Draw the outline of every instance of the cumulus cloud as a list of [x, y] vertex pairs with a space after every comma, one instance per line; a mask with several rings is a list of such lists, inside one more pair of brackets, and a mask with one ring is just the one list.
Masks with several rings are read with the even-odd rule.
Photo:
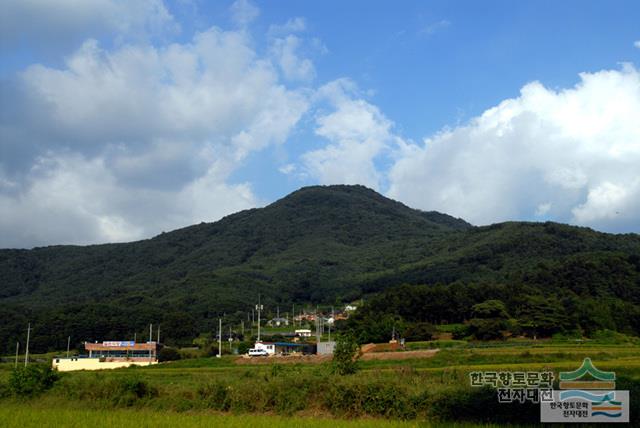
[[304, 154], [302, 160], [308, 174], [323, 184], [361, 184], [380, 190], [383, 175], [376, 167], [375, 160], [397, 139], [392, 132], [392, 122], [384, 116], [378, 108], [360, 97], [353, 82], [341, 78], [322, 87], [318, 91], [317, 98], [328, 101], [332, 111], [317, 115], [315, 134], [330, 142], [325, 147]]
[[233, 21], [238, 25], [242, 27], [246, 26], [255, 20], [260, 14], [260, 10], [253, 4], [248, 0], [236, 0], [231, 7], [231, 12]]
[[286, 175], [289, 175], [295, 172], [296, 170], [296, 165], [291, 163], [287, 164], [286, 164], [278, 168], [279, 172]]
[[640, 40], [638, 40], [634, 42], [634, 46], [639, 49], [640, 49]]
[[297, 54], [301, 44], [301, 39], [293, 35], [285, 36], [287, 37], [275, 39], [272, 44], [271, 49], [272, 54], [283, 73], [286, 78], [290, 80], [309, 81], [315, 77], [315, 69], [311, 60], [307, 58], [302, 58]]
[[[270, 40], [270, 53], [275, 62], [279, 67], [286, 79], [293, 81], [301, 81], [307, 83], [313, 79], [316, 75], [315, 68], [312, 61], [308, 58], [303, 58], [300, 53], [303, 48], [303, 39], [295, 34], [305, 31], [306, 27], [306, 21], [300, 17], [289, 19], [285, 24], [279, 25], [271, 25], [267, 34]], [[326, 48], [317, 38], [313, 38], [308, 45], [307, 51], [313, 51], [321, 53], [326, 53]]]
[[0, 47], [7, 48], [16, 44], [29, 42], [36, 46], [65, 45], [76, 42], [79, 37], [96, 37], [106, 34], [116, 34], [120, 38], [146, 39], [166, 32], [173, 33], [179, 31], [179, 26], [162, 0], [141, 0], [137, 1], [119, 0], [38, 0], [34, 1], [14, 0], [3, 1], [2, 12], [0, 16]]
[[38, 245], [52, 243], [87, 243], [136, 239], [197, 222], [216, 220], [222, 216], [260, 203], [247, 183], [228, 184], [229, 178], [249, 154], [286, 141], [288, 134], [308, 108], [309, 101], [305, 91], [287, 88], [269, 57], [261, 57], [252, 49], [252, 42], [245, 31], [226, 31], [214, 27], [195, 35], [190, 42], [156, 46], [145, 44], [126, 44], [107, 51], [95, 40], [88, 40], [58, 68], [36, 64], [28, 68], [11, 84], [12, 96], [0, 99], [0, 135], [3, 141], [0, 162], [0, 247]]
[[306, 20], [301, 17], [290, 18], [286, 23], [280, 25], [278, 24], [274, 24], [269, 27], [268, 34], [271, 37], [276, 37], [304, 31], [306, 30]]
[[640, 230], [640, 117], [640, 72], [630, 65], [624, 65], [621, 69], [580, 74], [581, 81], [571, 89], [554, 91], [535, 81], [524, 86], [519, 97], [506, 100], [488, 110], [465, 126], [444, 130], [419, 144], [403, 144], [389, 173], [389, 195], [419, 208], [438, 210], [459, 216], [478, 224], [486, 224], [505, 220], [540, 217], [590, 226], [609, 231]]
[[123, 241], [145, 238], [164, 230], [172, 230], [178, 225], [189, 225], [200, 219], [219, 218], [229, 213], [255, 206], [259, 202], [247, 184], [227, 185], [217, 175], [215, 165], [205, 174], [175, 192], [170, 189], [134, 188], [122, 186], [117, 175], [101, 157], [90, 159], [77, 154], [50, 154], [39, 159], [28, 174], [26, 190], [15, 197], [0, 193], [0, 228], [3, 232], [2, 247], [22, 246], [26, 243], [37, 245], [52, 243], [73, 243], [80, 244]]

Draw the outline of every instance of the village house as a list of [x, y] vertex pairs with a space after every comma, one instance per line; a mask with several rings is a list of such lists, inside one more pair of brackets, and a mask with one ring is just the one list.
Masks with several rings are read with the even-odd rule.
[[289, 322], [288, 318], [276, 317], [267, 322], [267, 325], [273, 327], [289, 326]]

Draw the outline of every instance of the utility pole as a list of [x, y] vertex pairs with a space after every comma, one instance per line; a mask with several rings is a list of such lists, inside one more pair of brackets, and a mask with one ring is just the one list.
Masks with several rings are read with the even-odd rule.
[[260, 342], [261, 325], [261, 310], [263, 309], [263, 305], [261, 305], [260, 300], [260, 296], [259, 294], [258, 305], [256, 305], [256, 309], [258, 312], [258, 329], [257, 342]]
[[149, 337], [149, 342], [152, 342], [152, 324], [150, 324]]
[[136, 331], [135, 333], [134, 331], [134, 345], [136, 343], [137, 335]]
[[222, 342], [222, 329], [221, 318], [219, 318], [219, 325], [218, 334], [219, 332], [218, 339], [219, 344], [218, 349], [218, 353], [217, 358], [221, 358]]
[[28, 331], [26, 347], [25, 360], [24, 364], [26, 368], [28, 361], [29, 348], [30, 332], [30, 322], [28, 325]]
[[157, 343], [160, 343], [160, 324], [158, 324], [157, 331]]
[[15, 365], [14, 369], [15, 368], [17, 369], [18, 362], [19, 348], [19, 342], [16, 342], [16, 348]]
[[70, 344], [70, 336], [68, 336], [67, 351], [66, 357], [69, 358]]
[[229, 336], [228, 340], [230, 347], [230, 353], [232, 353], [232, 341], [233, 343], [232, 334], [232, 329], [230, 325], [229, 328]]

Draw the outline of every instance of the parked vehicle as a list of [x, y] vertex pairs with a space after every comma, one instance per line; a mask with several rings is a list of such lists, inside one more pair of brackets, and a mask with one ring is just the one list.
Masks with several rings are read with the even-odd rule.
[[251, 357], [269, 356], [267, 351], [263, 349], [258, 349], [252, 348], [248, 350], [248, 355]]

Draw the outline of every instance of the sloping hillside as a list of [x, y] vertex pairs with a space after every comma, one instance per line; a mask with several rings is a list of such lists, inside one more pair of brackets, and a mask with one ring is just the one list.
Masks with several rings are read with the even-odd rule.
[[[528, 284], [538, 287], [581, 288], [589, 293], [603, 293], [614, 298], [638, 299], [640, 262], [633, 258], [640, 254], [639, 235], [611, 235], [559, 224], [507, 223], [478, 228], [442, 213], [417, 211], [361, 186], [319, 186], [303, 188], [264, 208], [243, 211], [213, 223], [204, 223], [159, 235], [152, 239], [132, 243], [85, 246], [57, 246], [27, 250], [0, 250], [0, 314], [7, 322], [0, 326], [0, 343], [9, 350], [28, 319], [38, 324], [35, 335], [35, 347], [60, 346], [69, 334], [82, 338], [123, 337], [151, 322], [161, 322], [168, 337], [178, 339], [211, 329], [215, 318], [222, 313], [239, 319], [254, 304], [259, 291], [268, 306], [308, 303], [331, 303], [353, 299], [402, 284], [449, 284], [458, 282]], [[623, 259], [625, 267], [611, 279], [602, 266]]]

